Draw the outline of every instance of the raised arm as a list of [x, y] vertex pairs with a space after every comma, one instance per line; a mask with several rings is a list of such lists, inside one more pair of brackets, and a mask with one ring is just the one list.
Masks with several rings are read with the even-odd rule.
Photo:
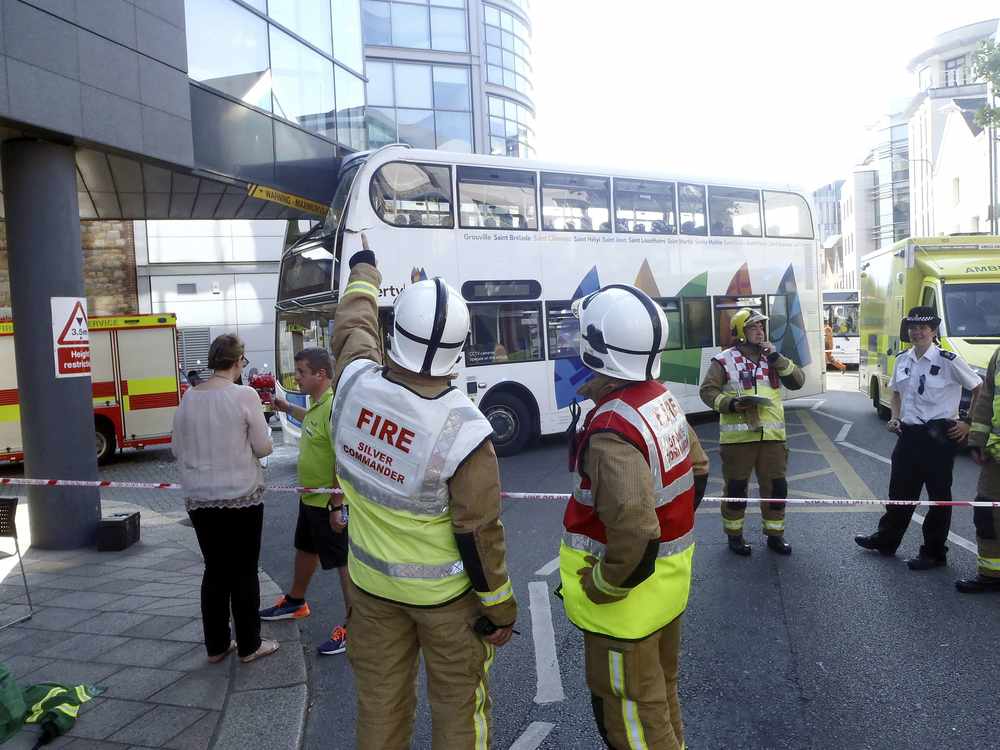
[[350, 260], [350, 275], [348, 283], [340, 297], [334, 321], [334, 329], [330, 350], [335, 362], [335, 387], [345, 367], [356, 359], [368, 359], [382, 364], [378, 316], [378, 303], [381, 275], [376, 266], [375, 254], [368, 249], [365, 240], [365, 250], [355, 253]]

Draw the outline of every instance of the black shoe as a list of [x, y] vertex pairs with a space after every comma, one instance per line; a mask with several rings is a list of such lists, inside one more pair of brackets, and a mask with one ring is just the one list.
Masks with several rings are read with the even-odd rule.
[[876, 534], [866, 535], [859, 534], [854, 537], [855, 543], [861, 547], [868, 550], [877, 551], [884, 556], [892, 556], [896, 553], [894, 549], [890, 549], [884, 546], [877, 533]]
[[915, 571], [922, 571], [931, 569], [937, 567], [941, 567], [946, 565], [947, 561], [945, 557], [932, 557], [921, 553], [914, 557], [908, 559], [906, 562], [909, 569]]
[[955, 584], [957, 590], [962, 593], [1000, 593], [1000, 578], [985, 576], [978, 574], [975, 577], [957, 580]]
[[792, 551], [791, 546], [785, 542], [782, 535], [766, 535], [767, 547], [771, 550], [782, 555], [790, 555]]
[[727, 537], [729, 550], [735, 554], [742, 556], [751, 556], [752, 547], [745, 541], [742, 535], [728, 535]]

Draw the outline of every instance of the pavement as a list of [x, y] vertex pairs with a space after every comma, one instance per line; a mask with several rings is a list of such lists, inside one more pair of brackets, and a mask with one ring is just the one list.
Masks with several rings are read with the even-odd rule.
[[[199, 600], [203, 562], [192, 527], [179, 523], [186, 517], [181, 509], [166, 514], [133, 503], [104, 499], [103, 514], [141, 511], [141, 541], [122, 552], [27, 550], [23, 560], [35, 614], [29, 620], [0, 632], [0, 659], [22, 687], [41, 682], [88, 683], [105, 689], [103, 694], [83, 706], [73, 730], [47, 747], [77, 750], [109, 750], [133, 748], [168, 748], [175, 750], [270, 748], [299, 748], [302, 742], [308, 693], [306, 664], [295, 622], [263, 623], [263, 636], [281, 641], [281, 648], [272, 656], [244, 665], [233, 654], [219, 664], [208, 664], [203, 644]], [[27, 612], [27, 601], [15, 557], [0, 558], [0, 598], [3, 623]], [[2, 746], [6, 750], [31, 749], [38, 735], [34, 728], [23, 730]], [[280, 593], [278, 585], [261, 571], [261, 597], [266, 602]], [[18, 515], [19, 537], [27, 542], [29, 506], [21, 502]], [[128, 454], [119, 465], [102, 472], [104, 476], [120, 474], [130, 463]], [[178, 505], [178, 497], [161, 501]]]

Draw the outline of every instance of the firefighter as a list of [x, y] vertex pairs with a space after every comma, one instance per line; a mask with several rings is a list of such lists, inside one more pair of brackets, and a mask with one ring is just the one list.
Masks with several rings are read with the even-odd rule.
[[[768, 549], [784, 555], [791, 554], [791, 546], [784, 541], [785, 503], [766, 503], [767, 498], [782, 499], [787, 497], [786, 473], [788, 453], [785, 421], [780, 386], [796, 391], [804, 385], [804, 373], [794, 362], [778, 353], [766, 337], [764, 326], [767, 317], [752, 308], [742, 308], [731, 318], [731, 334], [738, 343], [714, 356], [700, 388], [701, 400], [720, 414], [720, 450], [726, 497], [747, 498], [750, 475], [755, 472], [760, 489], [761, 511]], [[751, 555], [751, 547], [743, 537], [746, 502], [723, 502], [720, 508], [729, 549], [738, 556]]]
[[569, 620], [583, 631], [587, 680], [598, 730], [611, 749], [642, 748], [676, 750], [685, 746], [677, 685], [681, 620], [690, 590], [694, 512], [707, 484], [708, 460], [675, 397], [658, 380], [661, 352], [666, 348], [668, 328], [663, 310], [638, 288], [614, 284], [590, 295], [574, 306], [580, 318], [582, 361], [597, 374], [580, 389], [580, 394], [596, 403], [579, 434], [575, 432], [569, 453], [577, 484], [564, 516], [564, 534], [560, 549], [561, 594]]
[[366, 248], [350, 258], [351, 275], [339, 301], [331, 345], [337, 372], [330, 427], [336, 447], [337, 476], [351, 510], [348, 566], [353, 589], [349, 626], [352, 638], [348, 653], [355, 677], [357, 700], [357, 747], [361, 750], [400, 750], [410, 748], [416, 701], [417, 658], [422, 653], [427, 676], [434, 750], [489, 748], [491, 737], [488, 673], [496, 650], [510, 639], [517, 609], [507, 569], [504, 533], [500, 518], [499, 468], [491, 441], [492, 426], [461, 391], [450, 385], [470, 329], [469, 311], [460, 295], [439, 278], [414, 282], [397, 295], [386, 363], [381, 352], [377, 304], [381, 280], [374, 253]]
[[[891, 418], [886, 427], [899, 435], [892, 454], [888, 495], [890, 500], [918, 500], [925, 485], [930, 501], [951, 501], [954, 459], [959, 445], [965, 441], [970, 431], [969, 424], [958, 419], [963, 388], [977, 391], [982, 380], [961, 357], [936, 345], [936, 333], [941, 320], [931, 306], [916, 306], [901, 321], [900, 340], [913, 346], [896, 357], [889, 385], [891, 391]], [[920, 571], [945, 565], [952, 510], [951, 506], [931, 506], [922, 523], [923, 543], [917, 556], [906, 560], [910, 570]], [[889, 556], [894, 554], [902, 540], [916, 507], [912, 504], [890, 504], [881, 518], [876, 532], [869, 535], [857, 535], [854, 540], [859, 546]]]
[[[972, 456], [981, 469], [976, 500], [1000, 502], [1000, 375], [997, 365], [1000, 348], [993, 355], [989, 363], [983, 384], [973, 406], [971, 431], [969, 437]], [[1000, 507], [975, 507], [974, 514], [978, 555], [977, 576], [956, 581], [956, 588], [963, 593], [1000, 592]]]

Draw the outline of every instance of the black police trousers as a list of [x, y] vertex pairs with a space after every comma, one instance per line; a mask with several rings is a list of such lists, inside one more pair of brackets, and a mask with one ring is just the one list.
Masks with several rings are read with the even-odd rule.
[[[932, 436], [931, 431], [922, 426], [905, 426], [892, 453], [889, 500], [918, 500], [925, 485], [929, 500], [950, 501], [956, 446], [950, 441], [944, 442]], [[927, 510], [923, 525], [923, 540], [920, 554], [937, 559], [944, 559], [947, 552], [946, 542], [950, 527], [952, 512], [951, 506], [931, 506]], [[901, 542], [916, 506], [912, 505], [888, 505], [885, 513], [879, 521], [878, 532], [880, 547], [888, 551], [895, 551]]]

